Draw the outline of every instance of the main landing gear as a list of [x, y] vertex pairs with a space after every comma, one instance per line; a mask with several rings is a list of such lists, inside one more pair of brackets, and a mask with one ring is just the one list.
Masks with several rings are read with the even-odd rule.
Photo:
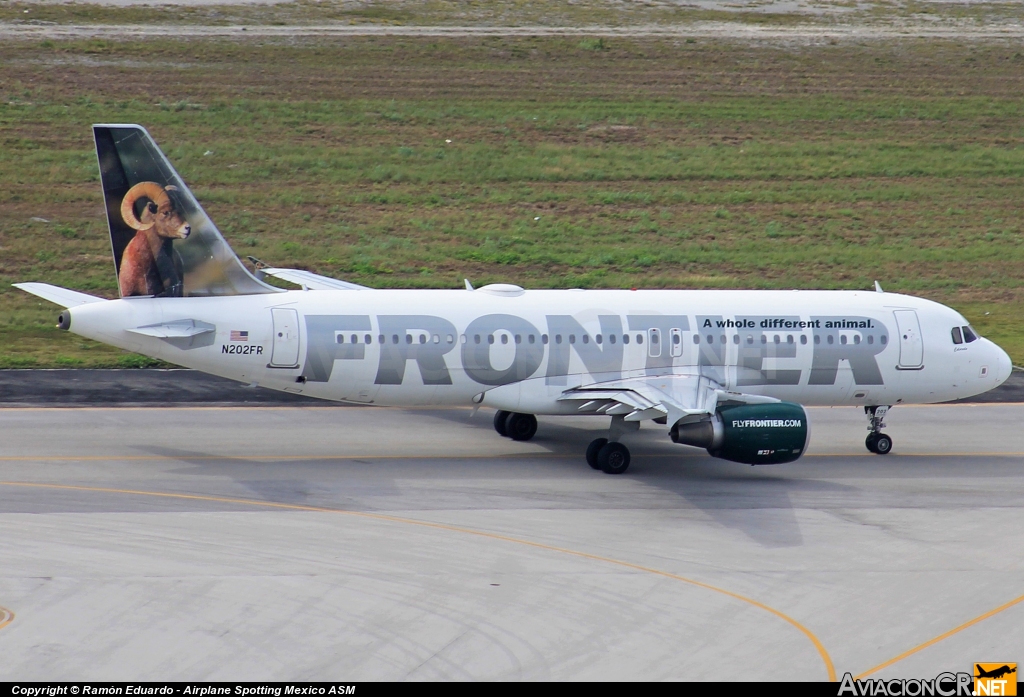
[[889, 406], [865, 406], [864, 408], [869, 422], [868, 429], [870, 432], [866, 439], [865, 444], [868, 450], [873, 453], [881, 455], [885, 455], [890, 452], [893, 446], [893, 442], [890, 436], [880, 431], [885, 427], [884, 418], [890, 408]]
[[622, 474], [628, 469], [631, 458], [628, 448], [617, 440], [627, 432], [636, 431], [639, 427], [639, 422], [625, 422], [623, 416], [613, 416], [609, 434], [609, 438], [597, 438], [590, 443], [586, 451], [586, 460], [590, 467], [596, 470], [600, 470], [608, 474]]
[[[629, 468], [631, 458], [629, 449], [618, 441], [625, 434], [639, 429], [640, 422], [625, 422], [623, 415], [613, 416], [608, 438], [597, 438], [590, 443], [586, 451], [586, 459], [591, 468], [610, 474], [622, 474]], [[527, 441], [533, 438], [537, 429], [537, 420], [534, 415], [517, 413], [500, 410], [495, 413], [493, 423], [495, 431], [500, 435], [519, 441]]]
[[495, 413], [494, 420], [494, 428], [499, 435], [518, 441], [527, 441], [533, 438], [537, 430], [537, 418], [531, 414], [512, 413], [507, 411], [500, 410]]

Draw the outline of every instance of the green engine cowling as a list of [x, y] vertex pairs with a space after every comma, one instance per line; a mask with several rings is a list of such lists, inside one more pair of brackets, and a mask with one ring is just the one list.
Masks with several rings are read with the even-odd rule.
[[795, 403], [779, 402], [777, 403], [733, 406], [720, 408], [712, 419], [673, 426], [670, 434], [674, 442], [706, 448], [712, 456], [736, 462], [754, 465], [780, 464], [794, 461], [803, 455], [809, 439], [808, 417], [803, 406]]

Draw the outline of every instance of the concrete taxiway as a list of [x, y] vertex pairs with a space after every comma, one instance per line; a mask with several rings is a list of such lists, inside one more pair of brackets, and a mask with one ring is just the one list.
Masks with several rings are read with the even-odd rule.
[[967, 671], [973, 661], [1024, 661], [1024, 545], [1024, 404], [896, 407], [888, 419], [896, 450], [885, 458], [866, 453], [864, 416], [853, 409], [813, 409], [810, 455], [786, 466], [750, 468], [669, 443], [661, 427], [646, 427], [629, 441], [634, 457], [630, 473], [616, 478], [587, 468], [581, 451], [606, 423], [602, 418], [543, 418], [535, 441], [519, 444], [495, 435], [487, 411], [314, 408], [0, 408], [0, 680], [116, 679], [721, 679], [723, 672], [746, 679], [824, 679], [847, 671], [879, 677], [933, 677], [940, 671]]

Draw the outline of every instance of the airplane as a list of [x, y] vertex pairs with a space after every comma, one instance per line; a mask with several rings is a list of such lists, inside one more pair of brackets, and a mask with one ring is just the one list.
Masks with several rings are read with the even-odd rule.
[[990, 671], [983, 670], [980, 664], [975, 664], [976, 673], [975, 678], [986, 678], [999, 679], [1009, 674], [1016, 672], [1016, 667], [1011, 668], [1010, 666], [1005, 664]]
[[[270, 267], [259, 261], [253, 273], [237, 257], [148, 132], [139, 125], [101, 124], [92, 126], [121, 298], [110, 300], [44, 283], [19, 283], [14, 286], [63, 307], [57, 326], [75, 334], [168, 362], [256, 386], [355, 404], [399, 406], [454, 405], [495, 408], [494, 429], [502, 436], [526, 442], [537, 432], [537, 416], [592, 415], [611, 419], [607, 435], [590, 442], [584, 457], [592, 469], [620, 475], [630, 466], [629, 436], [647, 421], [661, 426], [675, 443], [702, 448], [716, 458], [753, 465], [792, 463], [806, 452], [810, 431], [806, 405], [862, 406], [867, 418], [867, 450], [885, 456], [894, 447], [883, 422], [891, 406], [949, 401], [992, 390], [1007, 379], [1013, 367], [1006, 352], [980, 335], [953, 309], [925, 299], [883, 291], [876, 281], [874, 291], [656, 290], [528, 290], [506, 282], [462, 289], [400, 290], [374, 289], [302, 270]], [[302, 287], [287, 291], [266, 283], [268, 276]]]

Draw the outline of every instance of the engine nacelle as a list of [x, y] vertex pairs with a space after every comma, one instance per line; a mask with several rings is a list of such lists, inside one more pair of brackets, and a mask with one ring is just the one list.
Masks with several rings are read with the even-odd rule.
[[794, 403], [780, 402], [765, 404], [732, 406], [720, 408], [712, 418], [697, 422], [675, 424], [670, 431], [671, 439], [677, 443], [706, 448], [711, 456], [752, 465], [786, 463], [798, 459], [805, 452], [809, 438], [809, 424], [804, 406]]

